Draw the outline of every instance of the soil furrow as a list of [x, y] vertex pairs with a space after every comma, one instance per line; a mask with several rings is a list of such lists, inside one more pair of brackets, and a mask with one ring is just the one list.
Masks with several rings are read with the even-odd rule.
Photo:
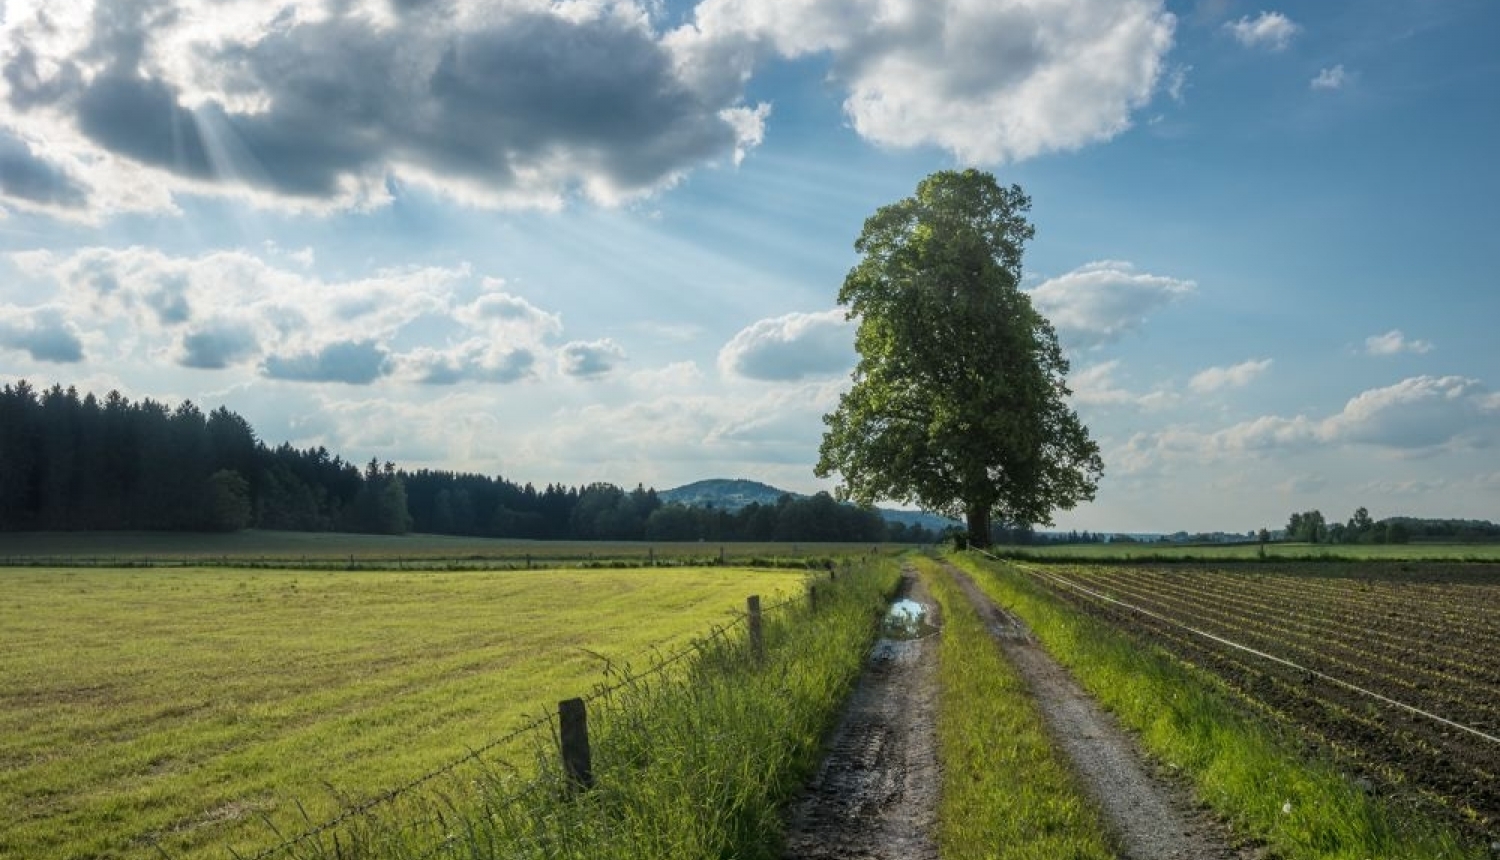
[[1260, 856], [1258, 849], [1233, 846], [1224, 826], [1198, 808], [1187, 788], [1157, 776], [1130, 736], [1079, 685], [1070, 674], [1032, 640], [1022, 622], [996, 605], [964, 572], [948, 564], [944, 566], [985, 619], [1000, 648], [1025, 679], [1055, 742], [1065, 752], [1081, 782], [1110, 824], [1121, 860], [1244, 860]]

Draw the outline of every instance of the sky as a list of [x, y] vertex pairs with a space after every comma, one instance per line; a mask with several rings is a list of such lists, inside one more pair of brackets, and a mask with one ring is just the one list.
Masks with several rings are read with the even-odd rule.
[[851, 382], [854, 325], [835, 301], [864, 220], [936, 170], [979, 166], [1030, 195], [1036, 235], [1026, 250], [1023, 289], [1055, 326], [1071, 362], [1072, 403], [1100, 446], [1106, 469], [1095, 500], [1056, 514], [1057, 527], [1111, 531], [1274, 530], [1299, 511], [1500, 519], [1500, 280], [1493, 250], [1500, 239], [1500, 6], [1489, 0], [1373, 0], [1359, 3], [1112, 0], [87, 0], [0, 0], [0, 380], [232, 409], [270, 445], [323, 446], [351, 461], [483, 473], [521, 482], [670, 487], [709, 477], [750, 478], [802, 493], [835, 487], [812, 473], [826, 415]]

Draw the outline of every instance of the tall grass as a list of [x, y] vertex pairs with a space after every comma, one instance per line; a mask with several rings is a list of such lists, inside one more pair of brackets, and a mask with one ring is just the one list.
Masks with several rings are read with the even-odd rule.
[[659, 858], [771, 858], [777, 856], [782, 834], [779, 810], [816, 767], [821, 740], [854, 683], [876, 632], [875, 624], [899, 577], [894, 558], [854, 567], [834, 581], [817, 582], [816, 609], [804, 598], [781, 607], [765, 616], [763, 657], [751, 654], [739, 627], [700, 640], [689, 658], [670, 666], [617, 667], [612, 687], [590, 699], [588, 707], [595, 784], [589, 791], [570, 788], [551, 738], [538, 740], [536, 776], [522, 780], [497, 772], [466, 784], [451, 784], [442, 796], [429, 796], [294, 847], [284, 856], [323, 860], [469, 858]]
[[1266, 843], [1285, 860], [1366, 860], [1373, 857], [1406, 860], [1453, 860], [1485, 857], [1482, 849], [1468, 847], [1454, 834], [1415, 814], [1397, 811], [1362, 792], [1331, 763], [1300, 756], [1296, 741], [1248, 714], [1223, 689], [1157, 648], [1147, 648], [1106, 624], [1072, 612], [1023, 573], [1006, 564], [985, 562], [967, 554], [956, 559], [991, 597], [1024, 619], [1049, 652], [1073, 672], [1083, 685], [1140, 737], [1150, 753], [1189, 776], [1199, 797], [1232, 822], [1236, 830]]
[[1107, 860], [1112, 856], [1101, 817], [1079, 789], [1061, 753], [1052, 745], [1040, 712], [1020, 675], [1002, 656], [971, 603], [947, 575], [927, 561], [922, 566], [924, 576], [941, 609], [943, 628], [940, 649], [941, 700], [938, 735], [944, 765], [938, 841], [944, 860], [1057, 860]]

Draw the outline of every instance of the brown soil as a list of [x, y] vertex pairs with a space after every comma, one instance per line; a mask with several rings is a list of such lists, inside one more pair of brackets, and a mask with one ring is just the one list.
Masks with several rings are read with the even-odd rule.
[[1221, 679], [1230, 688], [1295, 730], [1316, 753], [1333, 755], [1365, 789], [1441, 817], [1480, 840], [1493, 843], [1500, 832], [1500, 747], [1491, 741], [1395, 707], [1327, 680], [1238, 650], [1181, 629], [1181, 623], [1293, 660], [1298, 664], [1491, 734], [1498, 730], [1494, 680], [1500, 676], [1500, 651], [1484, 639], [1492, 636], [1500, 565], [1406, 565], [1386, 571], [1294, 570], [1279, 566], [1256, 578], [1219, 584], [1214, 573], [1139, 581], [1127, 592], [1117, 586], [1122, 573], [1111, 569], [1108, 589], [1179, 623], [1173, 624], [1060, 587], [1052, 590], [1065, 601]]
[[[935, 636], [905, 641], [879, 640], [838, 726], [829, 740], [829, 755], [790, 812], [784, 857], [793, 860], [937, 860], [935, 837], [940, 780], [936, 735], [938, 641]], [[1195, 805], [1186, 789], [1156, 771], [1141, 756], [1132, 741], [1031, 638], [1024, 625], [992, 603], [960, 570], [947, 568], [982, 615], [1001, 649], [1026, 679], [1047, 720], [1051, 732], [1112, 829], [1121, 860], [1245, 860], [1261, 856], [1255, 849], [1234, 848], [1226, 830]], [[903, 579], [903, 595], [935, 609], [936, 604], [913, 572]]]

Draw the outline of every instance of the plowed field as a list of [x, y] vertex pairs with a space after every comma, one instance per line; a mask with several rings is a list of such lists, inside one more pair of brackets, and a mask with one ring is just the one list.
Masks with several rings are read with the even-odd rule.
[[1166, 649], [1222, 679], [1234, 691], [1276, 717], [1298, 727], [1313, 742], [1333, 749], [1376, 791], [1398, 791], [1436, 801], [1470, 829], [1493, 837], [1500, 829], [1500, 564], [1274, 565], [1234, 567], [1021, 566], [1067, 601]]

